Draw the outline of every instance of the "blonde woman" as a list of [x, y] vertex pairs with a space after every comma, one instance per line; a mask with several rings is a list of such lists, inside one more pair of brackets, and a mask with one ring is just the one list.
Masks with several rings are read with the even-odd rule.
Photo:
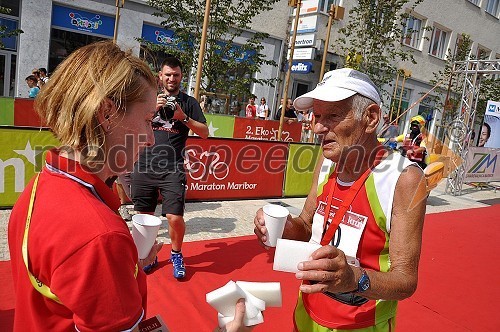
[[[132, 170], [140, 149], [154, 143], [151, 121], [156, 107], [156, 79], [144, 62], [110, 42], [100, 42], [80, 48], [70, 55], [57, 69], [37, 98], [35, 108], [61, 142], [61, 147], [48, 151], [44, 168], [28, 185], [14, 207], [10, 218], [8, 235], [16, 297], [14, 331], [138, 331], [138, 324], [145, 317], [146, 295], [146, 278], [141, 267], [152, 262], [162, 245], [155, 244], [146, 260], [138, 260], [138, 253], [126, 224], [117, 212], [120, 202], [109, 188], [116, 176]], [[243, 319], [244, 304], [237, 304], [238, 322], [229, 322], [228, 331], [238, 331]]]

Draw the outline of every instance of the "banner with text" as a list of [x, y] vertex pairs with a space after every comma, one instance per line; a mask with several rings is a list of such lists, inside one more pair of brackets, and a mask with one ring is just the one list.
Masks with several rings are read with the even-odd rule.
[[500, 167], [496, 167], [497, 162], [500, 158], [500, 149], [485, 148], [477, 147], [471, 147], [468, 152], [466, 164], [466, 172], [464, 182], [483, 182], [500, 181]]
[[[270, 140], [274, 141], [277, 140], [279, 127], [279, 121], [271, 120], [259, 120], [247, 118], [235, 118], [233, 138], [238, 138], [259, 140]], [[292, 122], [291, 124], [283, 123], [282, 134], [281, 139], [286, 142], [300, 142], [302, 126], [299, 122]]]
[[485, 113], [483, 125], [482, 125], [478, 143], [478, 146], [483, 146], [489, 148], [500, 148], [500, 102], [493, 101], [489, 100], [487, 104], [487, 108]]
[[35, 172], [40, 171], [44, 161], [43, 156], [43, 152], [52, 147], [58, 146], [59, 142], [48, 130], [39, 130], [17, 129], [10, 127], [4, 127], [0, 129], [0, 146], [3, 146], [0, 150], [0, 207], [8, 207], [13, 206], [28, 182], [33, 176]]
[[202, 139], [192, 137], [188, 139], [185, 151], [185, 163], [187, 182], [186, 200], [209, 200], [278, 197], [282, 197], [282, 192], [286, 162], [288, 154], [288, 144], [280, 142], [268, 142], [264, 141], [252, 142], [245, 140], [217, 139]]

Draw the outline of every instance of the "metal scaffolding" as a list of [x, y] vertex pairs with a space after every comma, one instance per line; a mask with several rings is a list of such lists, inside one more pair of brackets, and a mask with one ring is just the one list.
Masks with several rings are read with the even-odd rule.
[[470, 143], [470, 139], [473, 130], [482, 77], [488, 74], [500, 74], [500, 59], [494, 60], [476, 60], [458, 61], [454, 63], [453, 70], [453, 74], [463, 75], [463, 88], [458, 115], [451, 125], [448, 133], [450, 141], [449, 146], [450, 150], [453, 151], [456, 157], [451, 158], [453, 172], [449, 175], [446, 187], [446, 192], [455, 196], [461, 194], [466, 171], [465, 161], [466, 161]]

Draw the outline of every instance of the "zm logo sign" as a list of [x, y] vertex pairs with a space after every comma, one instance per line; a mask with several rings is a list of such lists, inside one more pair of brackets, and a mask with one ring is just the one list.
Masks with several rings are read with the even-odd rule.
[[496, 154], [492, 159], [492, 155], [488, 153], [476, 153], [475, 152], [473, 161], [474, 159], [475, 161], [477, 157], [478, 158], [474, 165], [468, 170], [468, 173], [486, 173], [486, 171], [490, 172], [493, 174], [495, 171], [497, 158]]
[[78, 13], [71, 12], [69, 15], [71, 19], [71, 24], [79, 28], [89, 29], [93, 30], [97, 30], [102, 23], [102, 20], [100, 19], [100, 15], [96, 15], [91, 19], [90, 19], [83, 17]]
[[496, 110], [496, 106], [494, 104], [490, 104], [488, 108], [488, 112], [495, 112]]

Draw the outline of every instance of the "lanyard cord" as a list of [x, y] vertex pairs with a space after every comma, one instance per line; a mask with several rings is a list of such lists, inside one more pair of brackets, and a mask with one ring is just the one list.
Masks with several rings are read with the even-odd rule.
[[22, 254], [24, 263], [26, 267], [29, 279], [34, 288], [44, 296], [62, 305], [62, 303], [56, 295], [52, 292], [48, 286], [44, 284], [37, 278], [33, 275], [29, 269], [28, 262], [28, 236], [31, 220], [36, 193], [36, 189], [38, 184], [40, 173], [36, 176], [31, 193], [26, 221], [25, 229], [23, 238], [22, 247]]
[[[380, 163], [384, 150], [380, 150], [377, 154], [373, 165], [366, 170], [354, 183], [350, 188], [347, 194], [340, 205], [333, 218], [331, 223], [325, 233], [320, 242], [322, 246], [326, 245], [330, 243], [340, 223], [352, 202], [370, 174], [373, 168], [374, 168]], [[329, 218], [333, 195], [336, 186], [337, 172], [336, 170], [329, 178], [334, 180], [330, 189], [325, 212], [323, 229], [327, 228], [327, 223]]]

